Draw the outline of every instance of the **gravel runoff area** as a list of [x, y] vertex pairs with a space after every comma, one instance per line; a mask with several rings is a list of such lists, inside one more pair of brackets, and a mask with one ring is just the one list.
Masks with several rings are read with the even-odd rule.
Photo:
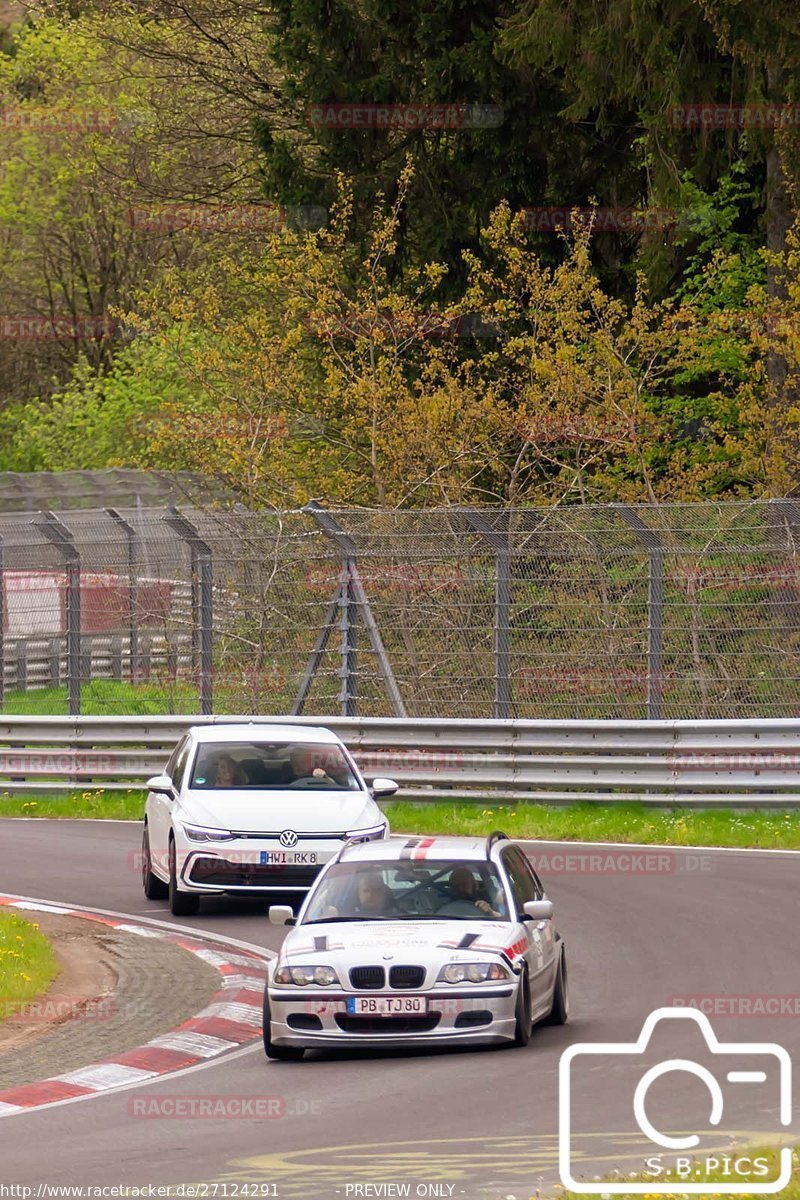
[[48, 991], [30, 1003], [17, 1015], [0, 1023], [0, 1090], [44, 1079], [138, 1046], [175, 1028], [206, 1006], [219, 986], [219, 975], [212, 965], [167, 940], [142, 937], [85, 919], [44, 913], [31, 914], [51, 942], [61, 970]]

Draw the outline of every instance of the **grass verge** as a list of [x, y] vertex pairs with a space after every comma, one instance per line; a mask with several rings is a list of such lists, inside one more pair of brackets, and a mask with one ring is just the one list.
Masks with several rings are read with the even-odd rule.
[[800, 812], [781, 810], [691, 810], [684, 808], [660, 810], [637, 804], [605, 805], [586, 803], [560, 808], [526, 804], [510, 805], [484, 805], [472, 803], [415, 803], [395, 801], [384, 806], [394, 832], [485, 836], [498, 827], [514, 838], [577, 841], [603, 841], [635, 843], [800, 849]]
[[22, 1005], [44, 992], [59, 972], [58, 964], [49, 941], [40, 931], [38, 925], [14, 913], [0, 911], [0, 1021], [12, 1015]]
[[[511, 837], [526, 839], [611, 842], [697, 846], [724, 846], [744, 848], [800, 849], [800, 810], [689, 810], [685, 808], [657, 810], [641, 805], [608, 806], [586, 803], [560, 808], [526, 804], [483, 806], [479, 803], [414, 803], [394, 800], [383, 806], [394, 832], [486, 836], [492, 829], [501, 828]], [[142, 790], [115, 791], [99, 789], [87, 789], [52, 795], [0, 794], [0, 817], [89, 818], [140, 820], [144, 810], [145, 794]]]
[[118, 791], [99, 789], [49, 795], [14, 794], [0, 793], [0, 817], [37, 817], [57, 819], [84, 819], [88, 818], [140, 820], [144, 814], [145, 793], [140, 790]]

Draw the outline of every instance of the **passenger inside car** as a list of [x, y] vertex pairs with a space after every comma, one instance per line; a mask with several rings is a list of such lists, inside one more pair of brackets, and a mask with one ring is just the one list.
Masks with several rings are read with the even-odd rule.
[[364, 914], [375, 915], [392, 911], [395, 907], [392, 891], [384, 881], [380, 872], [371, 872], [359, 875], [357, 885], [356, 911]]
[[223, 754], [215, 757], [210, 766], [209, 777], [211, 786], [222, 787], [247, 786], [248, 778], [241, 766], [229, 754]]

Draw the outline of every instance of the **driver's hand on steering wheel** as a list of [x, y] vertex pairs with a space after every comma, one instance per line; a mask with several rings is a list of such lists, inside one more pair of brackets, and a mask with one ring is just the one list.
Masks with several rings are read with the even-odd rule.
[[492, 916], [499, 919], [500, 917], [500, 913], [493, 909], [489, 903], [485, 900], [482, 899], [475, 901], [475, 907], [484, 913], [490, 914]]

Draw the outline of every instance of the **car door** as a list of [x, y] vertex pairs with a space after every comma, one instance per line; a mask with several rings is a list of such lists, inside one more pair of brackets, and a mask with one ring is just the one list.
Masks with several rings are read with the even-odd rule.
[[[147, 805], [151, 852], [151, 856], [155, 861], [157, 871], [164, 876], [168, 873], [168, 841], [175, 801], [162, 794], [150, 793]], [[180, 793], [191, 747], [191, 739], [187, 736], [181, 740], [171, 756], [164, 773], [169, 776], [172, 781], [176, 797]]]
[[524, 904], [531, 900], [540, 900], [545, 896], [541, 882], [519, 847], [510, 846], [503, 853], [503, 862], [509, 879], [518, 917], [524, 927], [528, 946], [525, 953], [531, 988], [532, 1011], [534, 1018], [550, 1008], [555, 970], [557, 965], [555, 935], [552, 920], [533, 921], [524, 914]]

